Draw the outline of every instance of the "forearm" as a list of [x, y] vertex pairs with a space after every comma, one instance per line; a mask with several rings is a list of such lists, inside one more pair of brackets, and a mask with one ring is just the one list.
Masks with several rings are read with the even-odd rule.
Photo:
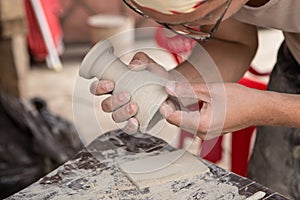
[[[199, 76], [206, 73], [202, 73], [213, 67], [217, 67], [222, 77], [224, 82], [237, 82], [244, 74], [247, 70], [255, 54], [257, 47], [257, 32], [256, 27], [238, 22], [234, 20], [229, 20], [224, 22], [212, 40], [207, 42], [202, 42], [196, 45], [196, 47], [187, 61], [178, 66], [175, 70], [184, 76], [188, 80], [192, 82], [202, 82], [203, 77]], [[234, 31], [239, 29], [239, 32]]]
[[260, 125], [283, 126], [287, 127], [291, 127], [300, 128], [300, 95], [290, 94], [285, 94], [274, 92], [265, 91], [264, 94], [265, 98], [265, 104], [266, 108], [262, 107], [261, 110], [263, 110], [262, 115], [263, 116], [262, 121], [263, 124], [257, 124]]
[[[178, 66], [175, 70], [186, 78], [189, 82], [203, 82], [203, 77], [208, 68], [216, 67], [222, 78], [224, 82], [238, 82], [247, 70], [250, 65], [253, 55], [248, 53], [248, 48], [242, 44], [226, 42], [225, 41], [213, 40], [215, 41], [210, 41], [209, 45], [203, 45], [209, 54], [205, 53], [201, 55], [195, 55], [197, 52], [197, 50], [192, 53], [196, 53], [187, 61]], [[214, 82], [214, 80], [205, 80], [209, 82]], [[222, 48], [217, 48], [217, 46], [222, 46]], [[209, 59], [204, 57], [209, 56]], [[206, 61], [211, 59], [213, 61]], [[209, 70], [213, 72], [212, 68]]]

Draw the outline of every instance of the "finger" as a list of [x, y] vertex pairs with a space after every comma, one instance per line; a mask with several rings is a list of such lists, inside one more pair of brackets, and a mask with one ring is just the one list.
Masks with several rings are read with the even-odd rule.
[[105, 80], [102, 80], [98, 81], [94, 81], [90, 86], [90, 92], [95, 95], [99, 95], [106, 94], [110, 92], [114, 89], [114, 83], [113, 81]]
[[203, 131], [200, 126], [200, 114], [198, 111], [188, 112], [180, 111], [176, 111], [172, 113], [166, 118], [168, 122], [179, 127], [184, 130], [188, 131], [196, 135], [198, 133], [202, 133]]
[[112, 112], [124, 105], [130, 101], [130, 97], [129, 93], [125, 92], [121, 92], [113, 95], [103, 100], [101, 106], [104, 112]]
[[123, 129], [124, 132], [128, 134], [133, 134], [137, 132], [138, 130], [139, 124], [137, 119], [133, 117], [134, 118], [130, 118], [128, 121], [128, 122]]
[[144, 53], [143, 52], [139, 52], [135, 54], [130, 62], [128, 67], [130, 68], [128, 69], [137, 70], [142, 70], [146, 69], [148, 64], [150, 63], [148, 62], [155, 62], [152, 60], [153, 61], [149, 61], [150, 58]]
[[159, 111], [163, 117], [167, 118], [171, 113], [175, 112], [176, 108], [173, 102], [169, 101], [167, 101], [163, 103], [162, 104], [159, 109]]
[[204, 122], [207, 120], [203, 119], [206, 116], [201, 116], [201, 115], [198, 111], [188, 112], [180, 111], [176, 111], [171, 113], [166, 118], [168, 122], [176, 126], [181, 128], [183, 130], [187, 131], [196, 135], [202, 139], [205, 140], [209, 140], [218, 136], [220, 136], [220, 133], [217, 128], [217, 131], [211, 131], [209, 128], [209, 123], [205, 124]]
[[136, 70], [145, 70], [145, 69], [154, 73], [160, 74], [160, 76], [162, 76], [166, 78], [168, 78], [168, 74], [169, 75], [165, 69], [146, 54], [142, 52], [139, 52], [135, 54], [133, 58], [129, 64], [129, 69]]
[[204, 84], [197, 83], [179, 82], [168, 82], [166, 85], [166, 89], [167, 93], [173, 96], [180, 98], [192, 98], [207, 102], [210, 102], [210, 94], [208, 89], [206, 85]]
[[117, 123], [123, 122], [134, 116], [138, 111], [138, 107], [136, 103], [134, 102], [129, 102], [131, 103], [127, 104], [113, 112], [112, 115], [113, 120]]

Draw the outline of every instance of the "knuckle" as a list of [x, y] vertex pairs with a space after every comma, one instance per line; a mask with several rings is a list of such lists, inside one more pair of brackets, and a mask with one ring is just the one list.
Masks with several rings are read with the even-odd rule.
[[207, 123], [200, 122], [198, 127], [197, 131], [199, 134], [204, 135], [208, 132], [209, 126]]
[[130, 102], [127, 106], [127, 111], [130, 116], [134, 116], [137, 112], [138, 108], [137, 109], [137, 104], [134, 102]]
[[206, 135], [202, 133], [198, 133], [197, 135], [201, 140], [205, 140], [206, 139]]
[[176, 84], [176, 91], [178, 91], [184, 94], [184, 96], [188, 97], [194, 94], [194, 91], [190, 83], [186, 82], [185, 82], [181, 84]]
[[141, 57], [147, 58], [148, 56], [143, 52], [138, 52], [133, 56], [136, 58], [143, 58]]
[[207, 88], [202, 85], [198, 85], [200, 84], [196, 85], [193, 85], [193, 90], [196, 92], [194, 93], [205, 94], [207, 93]]
[[115, 98], [114, 97], [114, 101], [116, 104], [120, 104], [118, 103], [122, 104], [127, 103], [130, 99], [130, 98], [129, 94], [125, 92], [120, 92], [122, 93], [117, 94]]
[[112, 117], [113, 121], [115, 121], [117, 123], [123, 122], [123, 120], [119, 112], [117, 111], [113, 112], [112, 113]]

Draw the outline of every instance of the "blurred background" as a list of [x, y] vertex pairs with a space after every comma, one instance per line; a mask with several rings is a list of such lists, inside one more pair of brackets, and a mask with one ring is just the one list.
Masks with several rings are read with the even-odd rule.
[[[169, 52], [167, 42], [173, 42], [171, 37], [161, 35], [160, 28], [154, 21], [141, 17], [128, 8], [119, 0], [65, 0], [0, 0], [0, 32], [1, 36], [0, 47], [0, 90], [3, 95], [15, 100], [9, 100], [3, 98], [1, 106], [8, 108], [4, 102], [17, 102], [30, 101], [34, 98], [40, 98], [45, 103], [50, 114], [65, 120], [77, 129], [71, 133], [77, 135], [84, 145], [89, 144], [93, 139], [106, 132], [118, 128], [112, 120], [110, 115], [102, 112], [100, 106], [103, 97], [94, 97], [89, 92], [90, 81], [85, 81], [78, 77], [78, 71], [83, 58], [95, 43], [120, 33], [125, 32], [131, 33], [128, 39], [124, 39], [136, 48], [140, 48], [168, 69], [173, 68], [187, 56], [191, 49], [182, 50], [179, 57]], [[277, 50], [283, 39], [281, 32], [267, 29], [259, 29], [259, 48], [256, 56], [251, 65], [258, 73], [247, 73], [245, 77], [263, 84], [267, 83], [269, 74], [275, 62]], [[202, 143], [199, 139], [182, 134], [176, 127], [166, 124], [156, 136], [164, 139], [175, 147], [186, 148], [195, 155], [200, 155], [200, 147]], [[227, 134], [220, 142], [220, 147], [215, 158], [211, 161], [226, 169], [231, 170], [232, 166], [231, 157], [232, 141], [231, 134]], [[7, 163], [18, 165], [12, 159], [19, 159], [16, 152], [10, 151], [15, 157], [3, 158], [3, 154], [7, 154], [7, 141], [3, 140], [5, 134], [9, 134], [9, 128], [1, 128], [1, 138], [0, 147], [2, 154], [1, 162], [5, 169]], [[95, 111], [97, 125], [91, 125], [90, 115], [85, 116], [85, 111], [91, 108]], [[12, 113], [16, 113], [18, 107], [12, 105], [11, 109], [4, 109], [7, 115], [11, 117]], [[251, 151], [251, 146], [255, 135], [255, 131], [250, 136], [247, 157]], [[4, 174], [0, 172], [0, 183], [5, 183]], [[157, 47], [158, 50], [147, 50], [142, 47]], [[78, 145], [73, 148], [74, 152], [83, 146]], [[52, 168], [42, 171], [46, 174]], [[131, 58], [124, 56], [127, 62]], [[74, 106], [76, 111], [75, 116], [73, 110]], [[55, 164], [62, 163], [63, 159]], [[142, 28], [135, 32], [136, 28]], [[21, 121], [26, 119], [20, 117]]]

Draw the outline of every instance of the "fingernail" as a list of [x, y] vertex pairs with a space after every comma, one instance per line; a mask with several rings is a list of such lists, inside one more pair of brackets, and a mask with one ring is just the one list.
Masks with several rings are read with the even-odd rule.
[[90, 87], [90, 91], [93, 95], [94, 94], [96, 93], [97, 85], [98, 87], [98, 82], [96, 81], [92, 83]]
[[129, 65], [134, 68], [136, 67], [140, 67], [142, 64], [143, 63], [139, 60], [132, 60]]
[[136, 119], [132, 118], [131, 117], [128, 121], [128, 122], [123, 131], [127, 133], [128, 134], [132, 135], [136, 133], [138, 130], [139, 125]]
[[123, 92], [119, 94], [119, 98], [121, 102], [127, 102], [130, 98], [129, 94], [127, 92]]
[[175, 89], [176, 85], [174, 81], [169, 81], [171, 82], [167, 82], [166, 87], [166, 88], [170, 94], [175, 95]]
[[139, 124], [138, 124], [137, 120], [135, 120], [132, 118], [131, 117], [128, 121], [130, 127], [134, 127], [132, 128], [138, 127]]
[[108, 81], [105, 81], [103, 84], [103, 88], [107, 91], [111, 91], [115, 88], [112, 87], [114, 87], [112, 83]]

